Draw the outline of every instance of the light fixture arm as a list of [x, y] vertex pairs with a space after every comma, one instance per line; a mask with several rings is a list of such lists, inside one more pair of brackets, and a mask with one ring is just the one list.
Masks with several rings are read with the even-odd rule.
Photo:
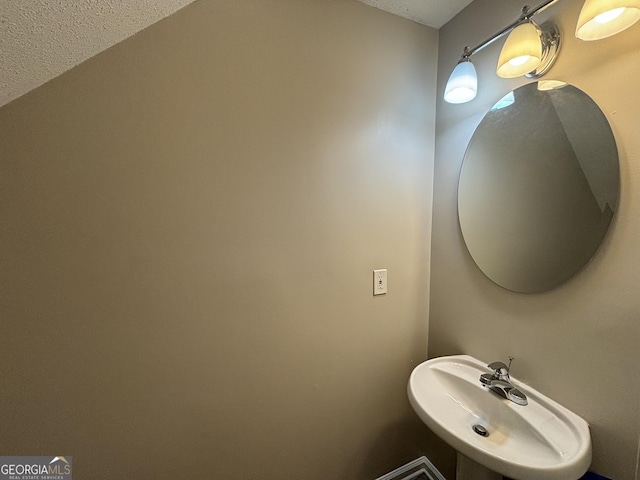
[[536, 14], [545, 9], [552, 4], [557, 2], [560, 0], [547, 0], [532, 9], [527, 6], [523, 6], [521, 14], [518, 19], [511, 23], [482, 42], [472, 48], [465, 46], [461, 59], [469, 59], [474, 54], [483, 49], [504, 35], [508, 33], [521, 24], [529, 20]]

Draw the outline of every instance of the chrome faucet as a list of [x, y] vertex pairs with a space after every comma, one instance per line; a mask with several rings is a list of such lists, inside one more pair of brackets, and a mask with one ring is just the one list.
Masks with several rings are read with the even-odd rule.
[[519, 405], [527, 405], [528, 401], [525, 394], [513, 385], [509, 375], [511, 364], [514, 358], [509, 355], [509, 365], [505, 365], [504, 363], [499, 361], [493, 362], [488, 365], [492, 372], [483, 374], [480, 377], [481, 384], [497, 394]]

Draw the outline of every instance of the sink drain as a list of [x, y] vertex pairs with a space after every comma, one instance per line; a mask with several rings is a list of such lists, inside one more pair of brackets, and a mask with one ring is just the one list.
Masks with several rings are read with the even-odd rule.
[[489, 434], [485, 427], [484, 427], [481, 425], [477, 424], [472, 426], [472, 428], [475, 433], [483, 437], [487, 437]]

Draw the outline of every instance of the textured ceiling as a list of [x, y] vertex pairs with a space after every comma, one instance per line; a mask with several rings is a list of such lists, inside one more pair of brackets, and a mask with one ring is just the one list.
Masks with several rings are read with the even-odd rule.
[[152, 24], [182, 8], [194, 0], [0, 0], [0, 106], [5, 104]]
[[439, 29], [471, 2], [473, 0], [358, 0], [362, 2], [393, 14], [401, 16], [410, 19], [419, 23]]
[[[4, 105], [88, 59], [189, 4], [195, 0], [0, 0], [0, 106]], [[369, 5], [438, 29], [472, 0], [360, 0]]]

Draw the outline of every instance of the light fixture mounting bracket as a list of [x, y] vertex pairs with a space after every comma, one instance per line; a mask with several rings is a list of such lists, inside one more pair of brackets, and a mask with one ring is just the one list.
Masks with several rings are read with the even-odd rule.
[[540, 78], [552, 67], [558, 55], [561, 44], [561, 38], [559, 29], [556, 24], [550, 21], [548, 21], [538, 26], [541, 33], [542, 54], [541, 63], [534, 71], [525, 74], [526, 77], [531, 78]]

